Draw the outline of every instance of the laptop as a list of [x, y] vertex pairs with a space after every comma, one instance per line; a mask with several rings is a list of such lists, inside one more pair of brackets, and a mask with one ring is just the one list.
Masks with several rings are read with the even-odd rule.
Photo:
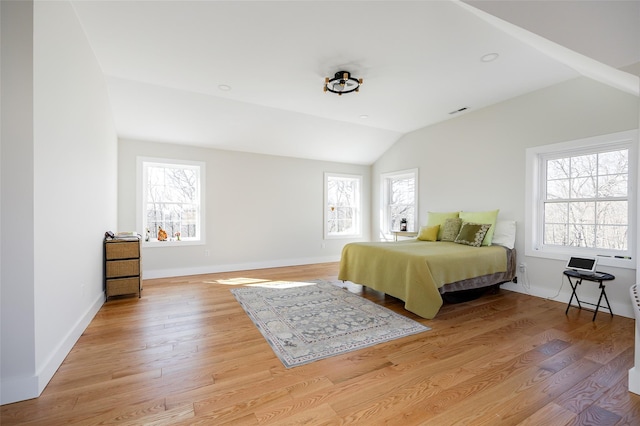
[[570, 257], [566, 265], [566, 269], [570, 269], [578, 272], [584, 275], [595, 275], [596, 273], [597, 258], [593, 257]]

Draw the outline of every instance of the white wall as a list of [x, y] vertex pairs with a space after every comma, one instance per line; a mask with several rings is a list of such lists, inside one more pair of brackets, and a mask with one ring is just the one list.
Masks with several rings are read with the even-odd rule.
[[1, 221], [1, 269], [0, 292], [1, 305], [0, 314], [0, 403], [29, 398], [37, 391], [37, 381], [34, 376], [35, 357], [34, 314], [34, 284], [33, 267], [34, 263], [33, 210], [33, 47], [33, 3], [26, 2], [0, 2], [1, 18], [1, 132]]
[[[636, 319], [635, 346], [634, 363], [634, 367], [629, 370], [628, 383], [628, 390], [640, 395], [640, 324], [637, 317]], [[637, 256], [636, 261], [636, 284], [640, 284], [640, 256]], [[626, 69], [626, 71], [634, 74], [640, 76], [640, 63]], [[637, 186], [640, 192], [640, 172], [637, 178]], [[637, 235], [638, 241], [640, 241], [640, 226], [638, 226]], [[637, 204], [638, 211], [640, 211], [640, 197], [638, 197]], [[640, 122], [640, 107], [638, 113]], [[640, 163], [640, 157], [639, 159], [639, 165]]]
[[[562, 284], [564, 262], [524, 256], [525, 148], [638, 128], [638, 98], [585, 78], [578, 79], [547, 88], [486, 108], [413, 132], [405, 136], [378, 160], [372, 168], [372, 197], [374, 206], [379, 205], [380, 193], [379, 174], [387, 172], [417, 167], [420, 175], [419, 214], [422, 224], [426, 223], [427, 211], [475, 211], [500, 209], [500, 218], [516, 220], [519, 224], [516, 247], [519, 262], [526, 262], [528, 271], [527, 277], [519, 276], [519, 284], [508, 284], [503, 287], [544, 297], [554, 296]], [[617, 279], [606, 288], [615, 314], [633, 316], [627, 289], [635, 283], [635, 269], [607, 268]], [[582, 293], [588, 301], [596, 296], [597, 286], [582, 285]], [[379, 213], [375, 208], [372, 217], [372, 235], [378, 236]], [[571, 292], [566, 281], [557, 300], [566, 303]], [[524, 288], [526, 281], [530, 283], [531, 289]]]
[[323, 239], [323, 187], [324, 172], [337, 172], [363, 175], [364, 233], [360, 240], [369, 240], [369, 166], [353, 165], [186, 146], [122, 139], [119, 144], [119, 181], [118, 188], [119, 206], [118, 223], [120, 231], [136, 230], [136, 156], [202, 161], [206, 163], [206, 244], [196, 246], [143, 248], [143, 273], [145, 279], [160, 277], [327, 262], [339, 260], [342, 247], [355, 239]]
[[[22, 272], [28, 278], [16, 277], [2, 281], [3, 296], [2, 373], [2, 403], [38, 396], [55, 372], [104, 301], [102, 238], [105, 230], [115, 227], [117, 216], [117, 138], [111, 115], [105, 82], [102, 73], [69, 2], [35, 2], [33, 9], [33, 116], [30, 124], [33, 134], [32, 146], [31, 171], [31, 184], [12, 177], [12, 183], [33, 200], [32, 218], [24, 223], [21, 231], [32, 240], [33, 252], [23, 249], [22, 253], [33, 266]], [[24, 298], [31, 312], [31, 322], [10, 313], [6, 316], [4, 308], [20, 301], [5, 297], [5, 289], [11, 289], [26, 287], [32, 296]], [[10, 347], [16, 336], [25, 336], [33, 342], [33, 347]], [[5, 206], [3, 190], [3, 211], [15, 212], [20, 206]], [[12, 246], [19, 243], [20, 236], [10, 241]], [[24, 358], [18, 370], [16, 358]], [[3, 150], [3, 161], [12, 162], [12, 156], [5, 159]], [[3, 232], [3, 246], [7, 236]], [[3, 255], [3, 269], [7, 264]]]

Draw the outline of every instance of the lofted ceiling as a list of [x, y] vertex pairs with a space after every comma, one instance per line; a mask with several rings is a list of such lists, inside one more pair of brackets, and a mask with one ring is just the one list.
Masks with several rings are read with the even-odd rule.
[[[119, 137], [358, 164], [371, 164], [405, 133], [520, 95], [584, 75], [637, 95], [638, 78], [617, 69], [640, 62], [640, 1], [373, 1], [79, 1], [71, 2], [106, 78], [117, 131]], [[340, 96], [323, 92], [324, 78], [344, 69], [365, 80], [359, 92]], [[483, 62], [483, 55], [498, 53], [495, 61]], [[464, 107], [467, 111], [449, 114]]]

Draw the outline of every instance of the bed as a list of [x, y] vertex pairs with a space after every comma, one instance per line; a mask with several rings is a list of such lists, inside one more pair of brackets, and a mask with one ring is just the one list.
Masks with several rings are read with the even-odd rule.
[[516, 255], [513, 244], [502, 245], [498, 244], [484, 245], [476, 247], [452, 241], [412, 239], [396, 242], [349, 243], [343, 248], [338, 279], [363, 285], [395, 297], [405, 302], [405, 309], [430, 320], [434, 318], [443, 303], [442, 295], [493, 286], [513, 280], [515, 276]]

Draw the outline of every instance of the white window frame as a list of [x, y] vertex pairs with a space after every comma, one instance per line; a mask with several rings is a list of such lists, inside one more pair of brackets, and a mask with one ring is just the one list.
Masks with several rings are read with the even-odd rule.
[[380, 186], [382, 191], [381, 198], [381, 220], [380, 229], [382, 230], [383, 236], [390, 237], [395, 230], [390, 229], [390, 223], [391, 217], [390, 208], [390, 182], [395, 179], [410, 178], [414, 178], [414, 209], [415, 211], [412, 225], [408, 223], [407, 229], [412, 229], [416, 233], [419, 229], [418, 223], [419, 213], [418, 209], [419, 203], [418, 197], [419, 191], [419, 181], [418, 168], [413, 168], [394, 172], [390, 172], [381, 174], [381, 182]]
[[[324, 239], [334, 239], [357, 238], [362, 237], [362, 227], [363, 219], [362, 215], [363, 185], [363, 176], [357, 175], [340, 173], [324, 172], [324, 201], [323, 205], [324, 209], [323, 221], [324, 225]], [[358, 182], [358, 188], [354, 198], [355, 204], [353, 207], [355, 211], [354, 219], [355, 223], [354, 226], [355, 232], [349, 233], [330, 233], [328, 224], [331, 214], [328, 196], [328, 183], [330, 178], [341, 178], [355, 180]]]
[[[637, 244], [637, 220], [638, 206], [637, 202], [638, 178], [638, 130], [633, 130], [530, 148], [526, 149], [526, 194], [525, 217], [525, 255], [550, 259], [565, 260], [572, 256], [597, 256], [599, 265], [627, 268], [636, 268], [635, 256]], [[590, 248], [553, 246], [544, 245], [542, 239], [543, 219], [543, 207], [542, 192], [545, 178], [542, 171], [543, 161], [552, 155], [569, 157], [589, 153], [609, 151], [622, 148], [629, 148], [628, 183], [629, 228], [628, 230], [629, 238], [627, 250], [622, 251]]]
[[[205, 212], [205, 190], [206, 174], [204, 162], [163, 158], [145, 157], [137, 157], [137, 175], [136, 196], [137, 200], [136, 217], [138, 233], [142, 236], [142, 243], [144, 247], [169, 247], [184, 246], [203, 245], [206, 243]], [[145, 238], [146, 230], [146, 211], [147, 197], [146, 167], [155, 165], [158, 166], [184, 166], [198, 170], [199, 180], [199, 206], [197, 230], [197, 237], [193, 239], [177, 241], [171, 238], [166, 241], [157, 241], [157, 236], [153, 236], [148, 242]]]

